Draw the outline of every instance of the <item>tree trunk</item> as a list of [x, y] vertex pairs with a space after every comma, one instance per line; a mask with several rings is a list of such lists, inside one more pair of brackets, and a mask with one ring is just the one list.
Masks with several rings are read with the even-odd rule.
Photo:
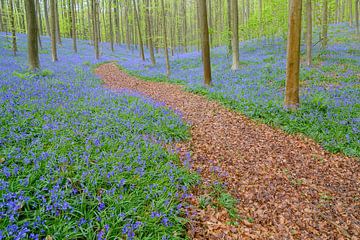
[[0, 2], [0, 31], [3, 32], [5, 31], [5, 29], [3, 21], [3, 6]]
[[48, 5], [48, 0], [44, 0], [44, 10], [45, 20], [46, 30], [48, 35], [51, 36], [50, 23], [49, 24], [48, 10], [49, 12]]
[[42, 49], [41, 36], [41, 26], [42, 26], [41, 22], [40, 7], [39, 0], [36, 0], [35, 3], [35, 11], [36, 11], [35, 13], [37, 17], [36, 18], [37, 23], [36, 24], [38, 27], [38, 38], [37, 36], [38, 40], [38, 44], [40, 49]]
[[57, 52], [57, 48], [56, 43], [57, 45], [56, 34], [56, 5], [55, 1], [57, 0], [50, 0], [50, 26], [51, 32], [50, 31], [51, 42], [52, 62], [58, 61]]
[[38, 29], [36, 17], [36, 10], [35, 1], [33, 0], [26, 0], [25, 3], [26, 12], [27, 20], [28, 44], [28, 59], [29, 65], [31, 70], [37, 69], [40, 67], [38, 51], [38, 39], [37, 41], [38, 33]]
[[352, 15], [353, 11], [352, 6], [352, 1], [354, 0], [349, 0], [349, 21], [350, 27], [352, 27], [353, 19], [353, 13]]
[[152, 65], [154, 66], [156, 65], [156, 61], [154, 53], [153, 43], [151, 29], [150, 9], [150, 0], [146, 0], [146, 5], [147, 3], [146, 10], [146, 28], [148, 37], [149, 49], [151, 61]]
[[231, 0], [227, 0], [227, 18], [228, 22], [227, 20], [228, 30], [228, 47], [227, 45], [228, 51], [228, 52], [229, 57], [232, 51], [232, 33], [231, 28], [232, 30], [231, 21], [232, 23], [231, 18]]
[[307, 22], [306, 41], [306, 61], [308, 66], [311, 66], [312, 62], [312, 4], [311, 0], [307, 0], [306, 4], [307, 18]]
[[359, 23], [359, 0], [356, 0], [355, 7], [355, 14], [356, 28], [356, 32], [358, 36], [360, 34]]
[[12, 48], [14, 56], [16, 56], [17, 50], [17, 42], [16, 31], [15, 20], [14, 11], [13, 0], [9, 0], [10, 12], [10, 21], [12, 36]]
[[140, 25], [139, 14], [137, 10], [136, 2], [137, 1], [133, 0], [134, 13], [136, 21], [137, 28], [138, 32], [139, 43], [140, 47], [140, 55], [142, 60], [145, 61], [145, 57], [144, 52], [143, 43], [141, 31]]
[[240, 65], [239, 60], [239, 46], [238, 27], [238, 1], [236, 0], [232, 0], [231, 6], [232, 8], [232, 45], [233, 57], [233, 61], [231, 69], [234, 71], [239, 69]]
[[113, 0], [114, 8], [114, 13], [115, 17], [114, 15], [115, 27], [115, 42], [118, 44], [120, 44], [120, 26], [119, 15], [118, 4], [117, 0]]
[[112, 1], [109, 1], [108, 9], [109, 13], [108, 12], [109, 16], [109, 31], [110, 43], [111, 51], [114, 52], [114, 39], [113, 32], [112, 15]]
[[169, 56], [168, 50], [167, 35], [165, 15], [165, 11], [164, 0], [161, 0], [162, 19], [163, 30], [164, 44], [165, 57], [166, 67], [166, 74], [169, 79], [171, 73], [170, 69]]
[[73, 49], [76, 54], [77, 52], [77, 38], [76, 21], [76, 14], [75, 1], [77, 0], [71, 0], [71, 12], [72, 18], [71, 16], [72, 22], [72, 33], [73, 45]]
[[207, 17], [207, 13], [206, 0], [198, 0], [199, 16], [200, 24], [202, 52], [202, 56], [204, 71], [204, 82], [206, 86], [210, 86], [211, 84], [211, 72], [210, 53], [209, 34]]
[[328, 40], [328, 0], [323, 0], [323, 8], [322, 25], [322, 48], [323, 50], [327, 48]]
[[295, 110], [299, 105], [299, 82], [300, 60], [300, 51], [301, 29], [301, 22], [302, 4], [302, 0], [291, 0], [290, 4], [289, 23], [288, 41], [287, 52], [287, 71], [286, 80], [285, 103], [285, 107]]
[[187, 52], [188, 52], [187, 41], [187, 15], [186, 0], [183, 0], [182, 5], [182, 10], [184, 15], [183, 22], [183, 43], [184, 51]]
[[55, 1], [55, 12], [56, 28], [56, 32], [57, 42], [60, 44], [58, 45], [62, 45], [61, 35], [60, 31], [59, 16], [58, 3], [59, 2]]
[[98, 0], [91, 0], [92, 17], [93, 29], [93, 38], [94, 42], [95, 56], [97, 60], [99, 59], [100, 55], [99, 50], [98, 33], [97, 13], [97, 5], [96, 1]]

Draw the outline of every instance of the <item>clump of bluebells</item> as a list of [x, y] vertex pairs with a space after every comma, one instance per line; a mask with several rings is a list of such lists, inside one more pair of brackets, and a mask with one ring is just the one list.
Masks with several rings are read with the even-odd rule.
[[[328, 150], [334, 152], [342, 152], [351, 156], [360, 156], [360, 83], [360, 46], [354, 28], [350, 28], [347, 24], [330, 25], [329, 32], [329, 44], [328, 49], [324, 51], [320, 49], [321, 44], [317, 44], [314, 49], [314, 63], [312, 67], [302, 66], [301, 71], [301, 108], [295, 113], [283, 108], [286, 68], [286, 43], [283, 39], [254, 40], [241, 43], [240, 53], [241, 69], [235, 72], [231, 71], [231, 58], [227, 56], [227, 51], [224, 46], [212, 50], [212, 62], [213, 86], [209, 88], [203, 88], [201, 52], [194, 52], [176, 55], [171, 59], [172, 75], [172, 81], [181, 82], [191, 91], [205, 95], [210, 98], [218, 100], [230, 107], [243, 113], [247, 116], [281, 128], [291, 133], [303, 133], [319, 142]], [[165, 72], [165, 64], [159, 55], [157, 67], [150, 67], [149, 62], [143, 62], [137, 58], [130, 59], [120, 58], [119, 63], [136, 75], [157, 80], [162, 80]], [[303, 45], [301, 53], [305, 54], [305, 49]], [[314, 39], [314, 44], [319, 40]]]
[[[196, 181], [197, 177], [189, 173], [188, 169], [180, 165], [178, 157], [163, 148], [160, 144], [188, 138], [188, 126], [171, 110], [140, 95], [128, 92], [115, 93], [102, 87], [99, 80], [92, 75], [87, 62], [94, 63], [91, 47], [85, 42], [80, 43], [80, 54], [71, 53], [71, 41], [64, 38], [64, 45], [59, 51], [60, 61], [52, 64], [49, 54], [41, 54], [42, 70], [29, 74], [26, 69], [26, 36], [19, 35], [19, 53], [15, 58], [8, 49], [4, 34], [0, 38], [0, 142], [0, 239], [45, 239], [48, 235], [53, 239], [182, 239], [184, 235], [184, 220], [180, 216], [180, 201], [188, 196], [188, 187]], [[48, 48], [50, 43], [48, 38], [43, 38], [43, 44]], [[109, 60], [104, 56], [102, 60]]]

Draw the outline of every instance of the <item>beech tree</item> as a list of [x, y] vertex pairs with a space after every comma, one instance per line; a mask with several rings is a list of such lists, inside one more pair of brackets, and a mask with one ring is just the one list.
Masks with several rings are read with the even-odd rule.
[[239, 60], [239, 46], [238, 27], [238, 1], [236, 0], [232, 0], [231, 4], [232, 12], [232, 42], [233, 60], [231, 69], [234, 70], [238, 70], [240, 65]]
[[211, 84], [211, 71], [210, 52], [210, 48], [209, 33], [208, 26], [207, 13], [206, 0], [198, 0], [199, 17], [200, 23], [201, 40], [202, 52], [202, 56], [204, 72], [204, 81], [205, 85], [210, 86]]
[[56, 12], [55, 14], [56, 9], [55, 0], [50, 0], [50, 28], [51, 34], [50, 32], [51, 42], [51, 46], [52, 60], [53, 62], [58, 61], [57, 53], [57, 49], [56, 30]]
[[36, 15], [35, 1], [33, 0], [27, 0], [26, 2], [25, 0], [26, 15], [28, 43], [27, 42], [28, 50], [28, 61], [30, 69], [33, 70], [39, 68], [40, 66], [38, 51], [38, 31]]
[[323, 0], [323, 4], [322, 27], [322, 34], [321, 32], [322, 40], [322, 49], [326, 49], [327, 48], [328, 40], [328, 0]]
[[16, 56], [17, 48], [16, 30], [15, 21], [14, 11], [13, 0], [11, 0], [9, 1], [10, 13], [10, 20], [12, 36], [12, 48], [14, 56]]
[[168, 49], [167, 36], [166, 23], [165, 16], [166, 18], [165, 11], [164, 0], [161, 0], [162, 19], [163, 29], [164, 47], [165, 58], [166, 66], [166, 73], [167, 77], [170, 77], [171, 72], [170, 68], [169, 57]]
[[312, 2], [311, 0], [307, 0], [306, 5], [306, 11], [307, 19], [306, 17], [307, 22], [306, 35], [306, 62], [308, 66], [311, 66], [312, 62]]
[[289, 28], [288, 33], [287, 56], [287, 64], [286, 68], [287, 72], [286, 77], [285, 105], [288, 109], [296, 109], [299, 105], [299, 83], [300, 61], [300, 51], [301, 29], [302, 0], [291, 0], [289, 8]]

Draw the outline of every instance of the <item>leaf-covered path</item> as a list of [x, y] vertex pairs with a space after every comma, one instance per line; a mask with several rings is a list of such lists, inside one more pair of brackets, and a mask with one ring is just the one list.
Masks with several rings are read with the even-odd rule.
[[210, 216], [212, 209], [198, 210], [194, 209], [197, 213], [192, 216], [192, 223], [188, 233], [195, 239], [360, 239], [360, 167], [359, 160], [324, 151], [319, 145], [304, 137], [287, 134], [280, 130], [252, 121], [245, 117], [201, 96], [184, 91], [180, 86], [165, 83], [147, 82], [139, 80], [120, 71], [114, 63], [101, 65], [95, 72], [100, 76], [107, 86], [115, 90], [125, 88], [142, 93], [182, 113], [184, 119], [191, 123], [192, 141], [178, 145], [192, 152], [192, 167], [201, 171], [202, 178], [210, 180], [215, 175], [227, 184], [229, 190], [239, 201], [237, 206], [240, 216], [254, 220], [252, 221], [245, 220], [237, 227], [230, 226], [226, 223], [229, 219], [225, 215], [220, 213]]

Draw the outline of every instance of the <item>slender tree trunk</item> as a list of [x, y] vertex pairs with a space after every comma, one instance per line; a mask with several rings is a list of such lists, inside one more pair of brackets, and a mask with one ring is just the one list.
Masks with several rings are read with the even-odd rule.
[[91, 0], [92, 6], [92, 18], [91, 18], [93, 22], [93, 37], [94, 43], [95, 55], [96, 59], [99, 59], [100, 55], [99, 48], [98, 35], [98, 31], [97, 14], [97, 5], [96, 1], [98, 0]]
[[109, 1], [108, 9], [109, 13], [108, 12], [109, 16], [109, 31], [111, 51], [114, 52], [114, 39], [113, 32], [112, 15], [112, 1]]
[[9, 0], [10, 12], [10, 21], [12, 36], [12, 48], [14, 56], [16, 56], [17, 50], [17, 42], [16, 31], [15, 20], [14, 11], [13, 0]]
[[42, 17], [40, 4], [39, 0], [36, 1], [37, 7], [38, 22], [39, 24], [39, 35], [40, 37], [43, 33], [43, 30]]
[[87, 6], [88, 25], [88, 38], [90, 41], [92, 45], [94, 45], [94, 41], [93, 36], [94, 36], [93, 29], [94, 31], [93, 25], [91, 19], [92, 21], [92, 9], [93, 3], [88, 0], [86, 0]]
[[114, 13], [115, 17], [114, 15], [115, 27], [115, 42], [118, 44], [120, 44], [120, 26], [119, 15], [118, 4], [117, 0], [113, 0], [114, 8], [113, 6], [114, 10]]
[[48, 0], [44, 0], [44, 12], [45, 20], [46, 30], [48, 35], [51, 36], [49, 20], [48, 13], [49, 10], [48, 5]]
[[36, 18], [36, 23], [37, 21], [36, 25], [38, 26], [38, 38], [37, 36], [38, 40], [38, 44], [40, 49], [42, 49], [41, 34], [41, 24], [40, 17], [41, 19], [40, 11], [39, 0], [36, 0], [35, 3], [35, 13], [37, 17]]
[[356, 32], [358, 36], [360, 34], [359, 23], [359, 0], [356, 0], [355, 7], [355, 16], [356, 28]]
[[204, 71], [204, 82], [206, 86], [210, 86], [211, 84], [211, 73], [210, 52], [209, 32], [208, 28], [207, 11], [206, 0], [198, 0], [199, 15], [200, 21], [201, 40], [202, 50], [202, 56]]
[[154, 53], [153, 43], [151, 29], [150, 9], [150, 0], [146, 0], [146, 5], [147, 3], [146, 10], [146, 28], [148, 37], [149, 47], [150, 56], [152, 65], [154, 66], [156, 65], [156, 61]]
[[0, 31], [3, 32], [5, 31], [3, 20], [3, 6], [0, 2]]
[[165, 16], [166, 18], [165, 11], [164, 0], [161, 0], [162, 19], [163, 30], [164, 44], [165, 57], [166, 67], [166, 74], [169, 79], [171, 73], [170, 69], [169, 56], [168, 49], [167, 36], [166, 23]]
[[145, 61], [145, 56], [144, 52], [142, 36], [141, 31], [140, 25], [139, 14], [137, 10], [136, 2], [137, 1], [133, 0], [134, 13], [136, 21], [137, 28], [138, 32], [139, 43], [140, 47], [140, 55], [142, 60]]
[[240, 66], [239, 59], [239, 46], [238, 27], [238, 1], [236, 0], [232, 0], [231, 6], [232, 8], [232, 43], [233, 57], [233, 61], [231, 69], [235, 71], [236, 70], [238, 70]]
[[326, 49], [327, 48], [328, 40], [328, 0], [324, 0], [323, 3], [323, 8], [322, 25], [322, 49]]
[[58, 61], [57, 52], [57, 48], [56, 43], [57, 45], [56, 34], [56, 5], [55, 1], [57, 0], [50, 0], [50, 26], [51, 32], [50, 31], [51, 42], [52, 62]]
[[286, 82], [285, 103], [285, 107], [295, 110], [299, 105], [299, 82], [300, 60], [300, 51], [301, 29], [301, 22], [302, 4], [302, 0], [291, 0], [290, 4], [289, 23], [288, 43], [287, 50], [287, 69]]
[[76, 14], [75, 1], [77, 0], [71, 0], [71, 12], [72, 18], [71, 16], [72, 22], [72, 33], [73, 45], [73, 49], [76, 54], [77, 52], [77, 37], [76, 20]]
[[125, 22], [126, 28], [126, 42], [127, 50], [130, 50], [130, 41], [131, 43], [130, 34], [131, 34], [130, 30], [128, 14], [128, 3], [126, 2], [124, 2], [125, 6], [125, 11], [124, 16], [126, 23]]
[[37, 41], [38, 34], [38, 30], [36, 16], [36, 10], [35, 1], [33, 0], [26, 0], [25, 3], [26, 12], [27, 20], [28, 44], [28, 59], [29, 65], [31, 70], [37, 69], [40, 67], [38, 51], [38, 39]]
[[56, 33], [57, 41], [61, 47], [62, 43], [62, 42], [60, 30], [59, 17], [58, 3], [59, 2], [55, 1], [55, 12], [56, 28]]
[[187, 30], [187, 13], [186, 0], [183, 0], [182, 3], [182, 9], [184, 17], [183, 18], [183, 47], [185, 52], [188, 52], [187, 43], [187, 35], [188, 37]]
[[232, 20], [231, 16], [232, 12], [231, 14], [231, 1], [233, 0], [227, 0], [227, 17], [228, 33], [228, 44], [227, 48], [229, 57], [232, 51], [232, 32], [231, 28], [232, 30], [231, 21], [232, 23], [231, 18]]
[[349, 22], [351, 28], [352, 26], [353, 20], [353, 16], [352, 1], [354, 0], [349, 0]]
[[308, 66], [311, 66], [312, 64], [312, 2], [311, 0], [307, 0], [306, 4], [307, 22], [306, 41], [306, 61]]

